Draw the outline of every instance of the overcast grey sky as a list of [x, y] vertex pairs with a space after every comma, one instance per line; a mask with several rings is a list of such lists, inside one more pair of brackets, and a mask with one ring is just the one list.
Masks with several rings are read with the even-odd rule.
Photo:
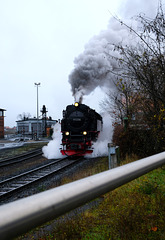
[[[54, 120], [62, 117], [62, 110], [69, 104], [75, 103], [71, 91], [71, 87], [68, 81], [68, 76], [74, 68], [74, 59], [84, 51], [84, 47], [93, 36], [99, 34], [101, 30], [106, 30], [112, 14], [118, 14], [121, 18], [130, 17], [141, 12], [145, 12], [148, 14], [155, 12], [158, 4], [158, 0], [127, 0], [48, 0], [0, 0], [0, 73], [0, 108], [6, 109], [5, 126], [13, 127], [16, 123], [18, 115], [24, 113], [30, 113], [32, 117], [36, 116], [36, 96], [37, 92], [34, 83], [41, 83], [41, 87], [39, 87], [39, 110], [44, 104], [48, 109], [48, 116], [52, 116]], [[99, 111], [98, 103], [104, 97], [104, 93], [97, 89], [88, 96], [84, 98], [84, 103], [94, 108]]]

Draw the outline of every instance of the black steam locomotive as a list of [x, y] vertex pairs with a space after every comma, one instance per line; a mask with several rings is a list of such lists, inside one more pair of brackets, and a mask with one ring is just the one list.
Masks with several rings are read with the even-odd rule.
[[74, 105], [68, 105], [64, 111], [63, 112], [63, 118], [61, 122], [62, 142], [62, 147], [61, 152], [63, 155], [72, 156], [76, 155], [77, 156], [83, 156], [87, 154], [91, 154], [93, 152], [92, 147], [92, 142], [95, 142], [97, 139], [99, 134], [102, 129], [102, 124], [103, 124], [101, 115], [97, 113], [97, 112], [86, 105], [84, 104], [80, 104], [76, 102]]

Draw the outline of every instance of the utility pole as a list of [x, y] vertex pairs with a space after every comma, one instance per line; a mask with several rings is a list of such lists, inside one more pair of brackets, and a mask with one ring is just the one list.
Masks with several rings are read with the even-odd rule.
[[38, 132], [39, 128], [38, 130], [38, 125], [39, 121], [38, 123], [39, 119], [38, 108], [38, 85], [39, 87], [40, 83], [34, 83], [37, 87], [37, 141], [39, 138], [39, 130]]

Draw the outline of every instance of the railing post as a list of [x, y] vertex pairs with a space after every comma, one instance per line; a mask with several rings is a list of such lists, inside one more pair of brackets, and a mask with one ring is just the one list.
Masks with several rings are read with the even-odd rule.
[[116, 149], [116, 145], [115, 147], [112, 143], [108, 143], [108, 153], [109, 165], [109, 169], [111, 169], [117, 167], [117, 162]]

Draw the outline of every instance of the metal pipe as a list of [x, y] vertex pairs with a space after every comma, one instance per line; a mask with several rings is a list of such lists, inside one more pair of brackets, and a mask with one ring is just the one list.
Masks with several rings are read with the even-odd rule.
[[6, 239], [10, 239], [19, 235], [31, 229], [55, 218], [92, 200], [130, 181], [147, 173], [148, 172], [165, 164], [165, 152], [159, 154], [130, 163], [95, 175], [52, 189], [11, 203], [1, 206], [0, 207], [0, 236], [1, 240]]

